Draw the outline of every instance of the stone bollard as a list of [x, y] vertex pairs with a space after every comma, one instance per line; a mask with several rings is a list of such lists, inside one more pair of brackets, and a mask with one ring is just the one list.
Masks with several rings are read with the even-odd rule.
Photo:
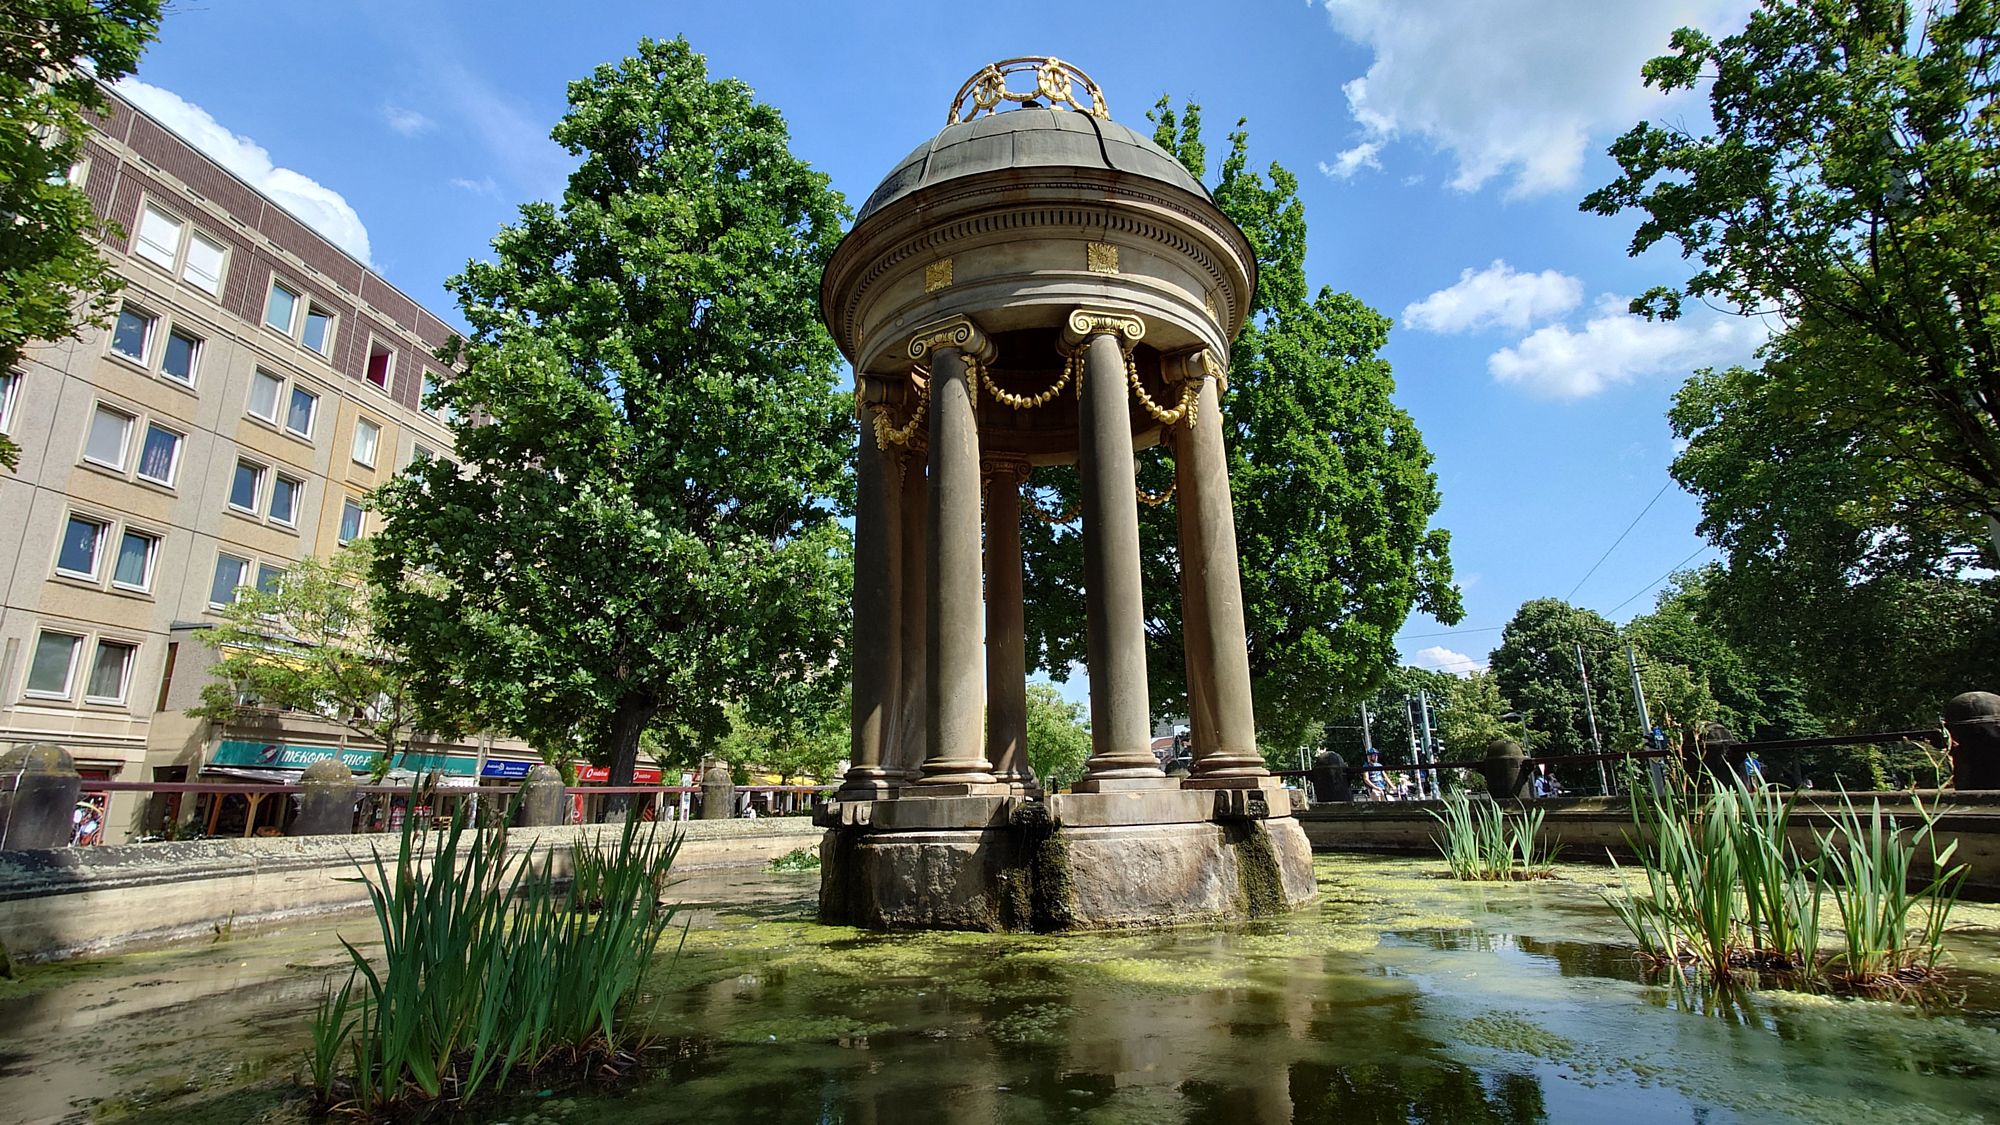
[[566, 793], [562, 776], [559, 770], [547, 764], [540, 764], [531, 768], [525, 776], [522, 787], [520, 823], [522, 827], [542, 827], [557, 826], [567, 823]]
[[1349, 771], [1343, 757], [1335, 751], [1325, 750], [1314, 756], [1308, 777], [1312, 800], [1319, 803], [1349, 802], [1353, 797]]
[[357, 796], [357, 785], [351, 769], [338, 759], [325, 759], [312, 764], [304, 770], [300, 782], [306, 791], [299, 797], [299, 810], [286, 833], [291, 836], [341, 835], [352, 832]]
[[729, 766], [716, 762], [704, 769], [701, 779], [702, 793], [701, 820], [731, 819], [735, 812], [734, 803], [735, 788]]
[[1496, 738], [1488, 743], [1486, 757], [1479, 770], [1486, 780], [1489, 792], [1494, 799], [1523, 799], [1532, 796], [1532, 779], [1527, 758], [1521, 746], [1510, 739]]
[[19, 747], [0, 757], [0, 850], [52, 849], [69, 845], [75, 832], [72, 817], [81, 793], [81, 779], [69, 754], [57, 744], [41, 743]]
[[1731, 778], [1741, 777], [1746, 753], [1740, 749], [1741, 743], [1729, 728], [1722, 723], [1710, 721], [1700, 726], [1700, 741], [1703, 766], [1718, 784], [1727, 785]]
[[1952, 788], [1961, 791], [2000, 790], [2000, 695], [1988, 692], [1968, 692], [1956, 696], [1945, 705], [1945, 721], [1952, 738], [1951, 756], [1953, 765]]

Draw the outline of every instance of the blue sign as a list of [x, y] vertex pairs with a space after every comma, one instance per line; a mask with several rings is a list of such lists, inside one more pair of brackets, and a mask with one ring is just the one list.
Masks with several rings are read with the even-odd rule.
[[489, 778], [517, 779], [524, 778], [535, 763], [525, 761], [489, 760], [484, 763], [481, 776]]

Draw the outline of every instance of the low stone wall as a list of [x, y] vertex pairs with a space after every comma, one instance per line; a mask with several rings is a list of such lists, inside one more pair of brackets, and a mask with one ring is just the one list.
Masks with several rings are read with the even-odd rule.
[[[1437, 855], [1436, 822], [1428, 812], [1442, 808], [1438, 801], [1322, 804], [1297, 814], [1314, 851], [1370, 852]], [[1959, 842], [1953, 862], [1968, 866], [1965, 898], [1992, 901], [2000, 900], [2000, 791], [1954, 792], [1917, 794], [1926, 808], [1939, 816], [1937, 828], [1941, 843]], [[1540, 840], [1560, 846], [1562, 860], [1603, 863], [1611, 853], [1622, 861], [1633, 858], [1627, 839], [1634, 827], [1624, 798], [1589, 798], [1528, 800], [1519, 804], [1546, 810]], [[1815, 833], [1828, 831], [1832, 824], [1829, 810], [1839, 807], [1838, 794], [1802, 794], [1791, 825], [1791, 839], [1804, 855], [1817, 850]], [[1918, 821], [1918, 810], [1910, 793], [1882, 794], [1884, 812], [1906, 827]], [[1869, 794], [1855, 798], [1865, 815]]]
[[[257, 926], [366, 907], [366, 887], [352, 880], [360, 863], [371, 866], [375, 848], [393, 866], [399, 841], [393, 835], [208, 840], [56, 850], [0, 852], [0, 945], [20, 961], [51, 961], [213, 936], [219, 926]], [[684, 832], [676, 872], [762, 864], [796, 849], [817, 849], [821, 833], [806, 817], [660, 823], [655, 829]], [[617, 837], [620, 825], [509, 830], [509, 846], [519, 849], [553, 849], [560, 871], [571, 843]]]

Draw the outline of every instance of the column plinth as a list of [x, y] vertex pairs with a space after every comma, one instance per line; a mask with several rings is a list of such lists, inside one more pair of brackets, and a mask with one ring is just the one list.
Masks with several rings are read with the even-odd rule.
[[1082, 484], [1085, 586], [1092, 745], [1084, 776], [1072, 788], [1078, 792], [1178, 786], [1178, 780], [1165, 777], [1151, 751], [1151, 721], [1145, 663], [1144, 603], [1141, 582], [1134, 451], [1124, 348], [1144, 335], [1144, 323], [1131, 315], [1080, 310], [1070, 316], [1064, 340], [1084, 350], [1083, 377], [1079, 408], [1079, 473]]

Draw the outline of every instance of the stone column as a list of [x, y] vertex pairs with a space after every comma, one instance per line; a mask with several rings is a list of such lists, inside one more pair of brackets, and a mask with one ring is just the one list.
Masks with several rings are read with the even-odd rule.
[[545, 764], [537, 764], [528, 771], [522, 784], [520, 824], [525, 827], [542, 827], [563, 825], [568, 822], [569, 804], [562, 776], [555, 767]]
[[1173, 429], [1183, 610], [1193, 761], [1189, 786], [1199, 788], [1254, 787], [1269, 774], [1256, 743], [1246, 632], [1230, 487], [1217, 390], [1220, 371], [1207, 349], [1176, 356], [1167, 366], [1168, 376], [1200, 381], [1193, 427], [1183, 422]]
[[898, 456], [901, 583], [897, 595], [899, 638], [899, 680], [894, 731], [887, 762], [890, 783], [898, 788], [918, 780], [926, 754], [928, 578], [929, 497], [926, 458], [915, 448], [907, 448]]
[[299, 797], [299, 810], [286, 833], [291, 836], [342, 835], [351, 833], [358, 799], [357, 786], [351, 769], [337, 757], [312, 763], [303, 771], [300, 783], [305, 790]]
[[1020, 534], [1020, 489], [1028, 474], [1028, 462], [1015, 458], [991, 458], [985, 476], [986, 566], [986, 662], [988, 703], [986, 745], [996, 779], [1011, 786], [1030, 787], [1036, 782], [1026, 752], [1025, 646], [1023, 576]]
[[895, 454], [884, 447], [871, 426], [871, 381], [864, 378], [859, 407], [862, 422], [857, 460], [857, 499], [855, 529], [850, 767], [836, 798], [844, 800], [868, 800], [886, 796], [893, 786], [886, 760], [895, 725], [896, 692], [900, 677], [900, 490]]
[[34, 850], [67, 847], [74, 833], [73, 816], [83, 785], [69, 753], [60, 746], [49, 742], [16, 747], [0, 757], [0, 774], [12, 787], [0, 794], [0, 850]]
[[995, 779], [983, 749], [984, 671], [981, 647], [982, 582], [979, 443], [974, 365], [991, 360], [993, 347], [968, 319], [957, 317], [918, 330], [908, 347], [912, 359], [931, 357], [929, 417], [930, 533], [928, 544], [926, 756], [918, 786], [935, 795], [963, 795], [1006, 791]]
[[1072, 787], [1078, 792], [1174, 786], [1179, 782], [1165, 778], [1150, 750], [1151, 726], [1145, 663], [1144, 605], [1141, 584], [1135, 471], [1125, 350], [1144, 336], [1144, 322], [1130, 314], [1078, 309], [1070, 315], [1064, 331], [1064, 344], [1084, 351], [1079, 411], [1079, 473], [1082, 486], [1085, 584], [1092, 748], [1084, 777]]

